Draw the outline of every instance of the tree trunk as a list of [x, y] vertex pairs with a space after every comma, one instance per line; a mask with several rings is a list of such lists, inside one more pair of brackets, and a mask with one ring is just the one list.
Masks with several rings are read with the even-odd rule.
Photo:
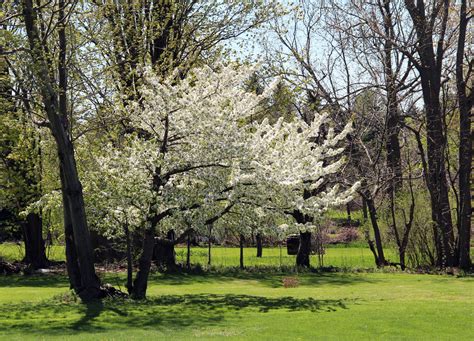
[[391, 0], [383, 1], [383, 6], [380, 8], [384, 18], [383, 23], [385, 35], [383, 56], [384, 62], [383, 64], [385, 76], [385, 84], [387, 96], [387, 107], [386, 124], [387, 136], [386, 143], [387, 157], [386, 162], [392, 178], [388, 190], [389, 193], [393, 191], [397, 192], [402, 187], [402, 182], [401, 155], [399, 137], [400, 124], [399, 120], [398, 99], [397, 92], [398, 92], [396, 75], [394, 73], [392, 64], [393, 42], [395, 39], [393, 36], [393, 24], [392, 15]]
[[211, 242], [212, 230], [212, 226], [210, 223], [208, 226], [208, 264], [210, 267], [211, 263]]
[[350, 226], [351, 226], [352, 222], [351, 215], [351, 210], [350, 203], [347, 203], [346, 205], [347, 221], [347, 225]]
[[300, 232], [300, 241], [298, 251], [296, 258], [296, 266], [310, 267], [310, 263], [311, 241], [311, 232]]
[[154, 234], [150, 229], [145, 232], [145, 236], [143, 244], [143, 248], [141, 256], [139, 260], [139, 266], [137, 274], [133, 284], [133, 289], [131, 295], [133, 299], [145, 299], [146, 295], [147, 286], [153, 255], [155, 245]]
[[240, 269], [244, 269], [244, 236], [241, 234], [240, 233], [239, 239], [240, 257]]
[[370, 249], [374, 257], [375, 262], [378, 267], [379, 265], [379, 258], [376, 251], [373, 240], [370, 240], [370, 238], [367, 232], [367, 241]]
[[174, 230], [170, 230], [167, 234], [165, 242], [159, 239], [155, 240], [155, 246], [153, 255], [153, 259], [156, 265], [160, 267], [164, 267], [169, 270], [170, 269], [176, 268], [176, 254], [174, 248], [175, 234]]
[[37, 269], [47, 267], [49, 264], [45, 251], [45, 245], [42, 234], [42, 220], [38, 213], [29, 213], [26, 218], [26, 220], [23, 225], [23, 230], [25, 249], [25, 256], [23, 260], [26, 263], [32, 266], [33, 269]]
[[257, 253], [256, 257], [261, 258], [262, 256], [263, 247], [262, 246], [262, 237], [260, 233], [257, 233], [256, 236]]
[[461, 0], [459, 33], [457, 49], [456, 68], [456, 80], [459, 106], [460, 122], [459, 165], [459, 191], [460, 203], [459, 201], [458, 227], [459, 243], [458, 241], [459, 261], [459, 266], [463, 269], [467, 270], [471, 267], [470, 250], [472, 205], [471, 200], [471, 180], [472, 158], [472, 143], [471, 120], [472, 102], [473, 94], [467, 94], [467, 85], [465, 80], [463, 67], [465, 47], [466, 34], [468, 22], [467, 13], [467, 0]]
[[401, 248], [399, 248], [399, 252], [400, 264], [401, 270], [405, 270], [406, 269], [405, 258], [405, 249]]
[[366, 198], [369, 214], [371, 222], [373, 229], [377, 253], [378, 260], [376, 266], [383, 266], [387, 263], [385, 259], [384, 254], [380, 231], [377, 220], [377, 215], [375, 205], [373, 200], [369, 194]]
[[368, 217], [367, 205], [365, 197], [362, 197], [362, 204], [363, 216], [364, 222], [367, 221]]
[[[86, 219], [82, 188], [78, 175], [76, 166], [73, 146], [67, 128], [67, 118], [64, 114], [60, 116], [60, 106], [58, 102], [58, 94], [55, 90], [56, 86], [50, 78], [52, 67], [45, 58], [43, 43], [36, 25], [37, 17], [33, 7], [32, 0], [22, 0], [22, 8], [24, 21], [34, 65], [33, 71], [38, 82], [44, 108], [48, 118], [51, 131], [56, 142], [60, 164], [62, 171], [62, 190], [67, 198], [64, 209], [69, 211], [69, 215], [72, 226], [72, 232], [76, 248], [77, 262], [80, 268], [81, 284], [81, 289], [78, 293], [82, 300], [87, 301], [101, 297], [100, 281], [95, 272], [92, 248]], [[59, 35], [60, 55], [65, 54], [65, 32], [64, 1], [59, 2], [60, 11], [59, 16], [63, 21], [60, 25]], [[61, 92], [65, 97], [66, 83], [61, 67], [64, 66], [61, 57], [59, 61], [60, 66], [59, 71]]]
[[191, 242], [191, 238], [190, 233], [187, 238], [187, 248], [186, 265], [187, 269], [190, 269], [191, 265], [190, 264], [190, 250]]
[[[77, 259], [76, 247], [74, 242], [73, 229], [69, 209], [68, 199], [64, 192], [62, 192], [63, 206], [63, 212], [64, 226], [65, 236], [66, 258], [66, 265], [69, 279], [70, 283], [70, 288], [77, 292], [81, 291], [81, 277], [79, 265]], [[62, 183], [63, 181], [63, 176], [62, 167], [60, 167], [60, 177]]]
[[[446, 47], [444, 43], [449, 13], [449, 1], [441, 2], [436, 12], [427, 15], [424, 1], [405, 0], [405, 6], [412, 20], [417, 39], [417, 53], [421, 62], [416, 64], [420, 77], [423, 99], [425, 107], [427, 142], [428, 170], [428, 184], [431, 200], [432, 215], [438, 231], [439, 240], [434, 240], [440, 247], [437, 263], [444, 267], [456, 265], [457, 261], [454, 256], [454, 237], [449, 196], [449, 190], [447, 182], [447, 174], [445, 162], [445, 153], [447, 141], [444, 131], [444, 121], [445, 115], [442, 110], [440, 102], [441, 78], [443, 60]], [[434, 25], [436, 16], [440, 18], [439, 31], [436, 31]], [[436, 33], [437, 43], [433, 40]]]
[[125, 231], [126, 243], [126, 247], [127, 269], [127, 290], [129, 294], [131, 294], [133, 289], [133, 268], [132, 257], [131, 238], [128, 223], [125, 223], [124, 229]]

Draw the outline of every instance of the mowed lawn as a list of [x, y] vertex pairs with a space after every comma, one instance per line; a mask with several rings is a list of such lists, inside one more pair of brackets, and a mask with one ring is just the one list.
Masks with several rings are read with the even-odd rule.
[[[255, 248], [246, 248], [244, 252], [246, 266], [272, 266], [274, 270], [258, 273], [253, 267], [249, 273], [225, 268], [239, 266], [239, 252], [237, 248], [214, 247], [212, 251], [212, 262], [219, 270], [200, 274], [153, 274], [149, 282], [148, 301], [117, 300], [85, 305], [75, 301], [69, 292], [67, 277], [58, 275], [12, 276], [0, 276], [0, 339], [5, 340], [189, 340], [193, 339], [278, 340], [474, 340], [474, 277], [464, 277], [375, 272], [371, 273], [278, 273], [278, 265], [294, 265], [294, 256], [286, 256], [286, 249], [282, 248], [281, 259], [279, 248], [264, 248], [262, 258], [255, 258]], [[374, 266], [370, 251], [362, 247], [328, 248], [324, 260], [325, 265], [366, 268]], [[22, 246], [4, 243], [0, 248], [0, 256], [9, 260], [22, 259]], [[193, 264], [207, 264], [207, 248], [193, 248], [191, 258]], [[124, 289], [124, 274], [101, 274], [103, 281]], [[64, 248], [57, 246], [51, 249], [50, 259], [64, 260]], [[282, 283], [285, 277], [294, 277], [299, 284], [296, 288], [285, 288]], [[177, 248], [177, 260], [184, 263], [186, 253], [184, 248]], [[317, 256], [310, 261], [317, 267]]]
[[[63, 276], [0, 276], [0, 340], [155, 340], [226, 339], [239, 340], [406, 340], [474, 340], [474, 278], [433, 275], [420, 275], [396, 273], [337, 273], [325, 274], [309, 273], [294, 275], [300, 283], [297, 288], [285, 288], [281, 283], [286, 274], [260, 274], [240, 272], [226, 274], [209, 273], [201, 275], [153, 275], [149, 284], [149, 300], [141, 302], [117, 300], [85, 305], [72, 301], [67, 293], [67, 279]], [[105, 275], [104, 281], [123, 286], [123, 275]]]

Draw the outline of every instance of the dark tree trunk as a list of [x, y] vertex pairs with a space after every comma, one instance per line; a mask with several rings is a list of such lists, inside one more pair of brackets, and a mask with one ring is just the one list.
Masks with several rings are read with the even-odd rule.
[[[142, 252], [139, 261], [138, 271], [135, 279], [133, 283], [133, 289], [131, 295], [132, 299], [145, 299], [146, 297], [147, 285], [155, 248], [155, 244], [159, 243], [160, 247], [166, 245], [175, 245], [184, 242], [190, 233], [195, 232], [191, 229], [189, 229], [176, 239], [174, 237], [174, 231], [169, 231], [166, 238], [159, 239], [155, 237], [153, 228], [145, 230], [145, 235]], [[154, 217], [153, 221], [159, 222], [161, 219], [169, 214], [169, 213], [163, 213]]]
[[401, 155], [399, 138], [400, 124], [398, 105], [398, 97], [397, 95], [398, 89], [396, 84], [397, 80], [392, 66], [393, 42], [395, 39], [394, 35], [392, 15], [393, 11], [390, 0], [386, 0], [379, 6], [384, 18], [383, 23], [385, 34], [383, 56], [384, 62], [385, 84], [387, 96], [387, 108], [386, 123], [387, 137], [386, 141], [387, 157], [387, 166], [390, 171], [392, 178], [387, 192], [397, 191], [402, 187], [402, 183]]
[[378, 267], [379, 265], [379, 258], [376, 251], [373, 240], [370, 240], [369, 236], [367, 236], [367, 241], [370, 249], [374, 257], [375, 262]]
[[[417, 36], [417, 53], [421, 63], [412, 58], [419, 72], [425, 109], [426, 122], [429, 190], [434, 221], [439, 232], [438, 234], [440, 249], [437, 262], [443, 267], [456, 265], [457, 261], [454, 255], [454, 237], [449, 196], [449, 190], [447, 182], [447, 172], [445, 162], [445, 152], [447, 141], [444, 131], [444, 120], [445, 116], [441, 109], [440, 100], [442, 66], [446, 47], [444, 44], [449, 11], [449, 1], [441, 2], [434, 13], [427, 15], [424, 1], [405, 0], [405, 5], [412, 20]], [[435, 17], [441, 17], [439, 31], [434, 29]], [[436, 31], [436, 42], [432, 39]]]
[[147, 286], [153, 255], [155, 244], [155, 240], [153, 231], [147, 230], [145, 234], [142, 253], [139, 260], [139, 265], [137, 274], [133, 284], [133, 289], [131, 295], [133, 299], [145, 299], [146, 295]]
[[347, 203], [346, 205], [347, 221], [348, 226], [351, 226], [352, 222], [351, 215], [351, 210], [350, 203]]
[[210, 267], [211, 263], [211, 245], [212, 229], [212, 225], [210, 224], [208, 224], [208, 264]]
[[243, 235], [241, 234], [240, 233], [239, 239], [240, 257], [240, 269], [244, 269], [244, 242], [245, 240]]
[[187, 240], [187, 250], [186, 265], [187, 269], [190, 269], [191, 265], [190, 264], [190, 255], [191, 239], [191, 235], [188, 235]]
[[467, 13], [467, 0], [461, 0], [459, 33], [457, 49], [456, 68], [456, 80], [458, 96], [460, 119], [459, 167], [459, 199], [458, 230], [459, 240], [458, 244], [459, 262], [460, 267], [467, 270], [471, 267], [470, 250], [472, 205], [471, 198], [471, 180], [472, 158], [472, 148], [471, 115], [474, 93], [472, 89], [470, 94], [467, 93], [467, 83], [465, 79], [463, 66], [465, 49], [466, 34], [468, 22]]
[[296, 258], [296, 266], [310, 267], [310, 263], [311, 243], [311, 232], [300, 232], [300, 241], [298, 251]]
[[[74, 240], [73, 229], [68, 207], [68, 198], [63, 191], [62, 197], [63, 201], [63, 213], [65, 236], [66, 260], [66, 265], [69, 279], [70, 283], [70, 288], [77, 292], [81, 291], [81, 277], [79, 265], [77, 259], [76, 248]], [[62, 183], [63, 179], [62, 168], [60, 166], [60, 178]]]
[[[300, 232], [299, 244], [298, 249], [296, 260], [296, 266], [300, 266], [309, 267], [310, 265], [311, 241], [311, 232]], [[313, 221], [313, 217], [303, 213], [298, 210], [293, 210], [292, 215], [298, 224], [304, 224]], [[312, 196], [311, 192], [305, 189], [303, 193], [303, 198], [306, 199]]]
[[257, 253], [256, 257], [261, 258], [262, 256], [263, 247], [262, 244], [262, 237], [260, 233], [257, 233], [256, 236]]
[[129, 294], [131, 294], [133, 289], [133, 273], [132, 252], [132, 244], [131, 237], [128, 225], [128, 223], [125, 223], [124, 229], [125, 231], [126, 243], [126, 247], [127, 269], [127, 290]]
[[176, 268], [176, 255], [174, 247], [175, 235], [175, 231], [171, 230], [167, 232], [166, 240], [157, 239], [155, 242], [155, 246], [154, 250], [153, 259], [156, 265], [160, 267], [164, 267], [169, 270], [170, 269]]
[[405, 256], [405, 249], [401, 248], [399, 248], [399, 252], [400, 264], [401, 270], [405, 270], [406, 269]]
[[[77, 171], [72, 141], [69, 135], [65, 101], [67, 86], [65, 57], [66, 43], [65, 28], [64, 1], [59, 1], [59, 17], [61, 21], [58, 31], [59, 41], [59, 61], [58, 66], [59, 84], [54, 84], [51, 79], [53, 65], [47, 61], [44, 52], [44, 46], [37, 27], [37, 17], [36, 12], [33, 8], [32, 0], [22, 0], [22, 6], [24, 22], [34, 66], [33, 69], [38, 82], [44, 108], [46, 112], [52, 134], [56, 142], [62, 175], [62, 192], [68, 198], [64, 203], [64, 210], [69, 210], [69, 215], [72, 226], [72, 232], [76, 248], [77, 262], [80, 268], [81, 288], [78, 294], [85, 302], [101, 297], [100, 279], [96, 276], [93, 259], [93, 254], [85, 212], [82, 188]], [[59, 87], [59, 94], [54, 90]]]
[[424, 180], [427, 187], [430, 193], [430, 197], [431, 215], [433, 235], [433, 240], [435, 248], [436, 256], [434, 262], [431, 263], [434, 265], [441, 265], [438, 261], [442, 259], [442, 247], [441, 240], [440, 231], [439, 227], [436, 222], [438, 218], [437, 217], [437, 212], [432, 208], [437, 206], [434, 195], [432, 195], [432, 187], [430, 183], [428, 164], [426, 160], [423, 144], [422, 138], [420, 132], [414, 129], [410, 129], [414, 134], [417, 143], [417, 147], [421, 159], [421, 163], [423, 170]]
[[32, 268], [37, 269], [47, 267], [49, 264], [45, 251], [45, 245], [42, 234], [42, 220], [39, 214], [35, 213], [29, 213], [26, 218], [26, 220], [23, 225], [23, 230], [25, 249], [25, 256], [23, 261], [28, 264], [32, 266]]
[[362, 197], [362, 201], [363, 217], [364, 221], [367, 221], [368, 217], [367, 205], [365, 197]]
[[387, 263], [384, 256], [383, 246], [380, 231], [377, 220], [377, 215], [375, 205], [373, 200], [370, 196], [370, 194], [366, 195], [366, 200], [368, 208], [370, 218], [373, 229], [375, 241], [375, 245], [377, 250], [377, 256], [378, 260], [376, 266], [383, 266]]

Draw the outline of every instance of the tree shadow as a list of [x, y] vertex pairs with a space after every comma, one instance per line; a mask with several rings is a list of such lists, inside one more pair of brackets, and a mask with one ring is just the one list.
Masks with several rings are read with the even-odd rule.
[[0, 287], [17, 287], [21, 286], [42, 287], [69, 287], [69, 281], [67, 276], [56, 274], [45, 274], [23, 275], [17, 274], [19, 275], [14, 275], [0, 276]]
[[262, 285], [274, 288], [282, 287], [282, 279], [285, 277], [297, 277], [301, 286], [341, 285], [354, 285], [360, 283], [375, 283], [379, 281], [373, 277], [369, 277], [358, 274], [346, 273], [313, 273], [309, 272], [297, 273], [266, 273], [234, 271], [229, 271], [220, 273], [206, 272], [195, 274], [179, 273], [155, 274], [150, 277], [150, 284], [153, 285], [155, 283], [171, 285], [179, 285], [202, 284], [240, 280], [250, 280], [255, 281]]
[[321, 300], [310, 298], [296, 298], [289, 296], [272, 298], [261, 296], [227, 294], [223, 295], [213, 294], [192, 294], [188, 295], [169, 295], [159, 296], [146, 301], [147, 305], [167, 306], [174, 305], [190, 305], [201, 311], [224, 309], [231, 310], [239, 310], [247, 308], [251, 308], [264, 313], [268, 312], [271, 310], [304, 311], [316, 312], [321, 311], [334, 311], [339, 308], [342, 309], [347, 309], [346, 300], [342, 299], [336, 300]]
[[86, 310], [83, 316], [78, 320], [72, 324], [70, 328], [76, 330], [80, 330], [84, 328], [84, 327], [87, 328], [91, 321], [100, 316], [100, 315], [104, 308], [104, 304], [101, 300], [98, 300], [94, 301], [85, 303]]
[[153, 297], [147, 300], [141, 301], [122, 300], [118, 299], [93, 302], [85, 305], [77, 303], [65, 303], [50, 301], [28, 304], [0, 305], [0, 320], [5, 327], [0, 336], [10, 333], [29, 333], [33, 332], [40, 336], [55, 335], [66, 335], [72, 332], [87, 333], [107, 332], [111, 330], [144, 329], [151, 328], [155, 330], [175, 330], [184, 328], [207, 327], [221, 324], [224, 320], [237, 318], [242, 314], [253, 311], [264, 314], [272, 311], [281, 310], [289, 312], [304, 311], [312, 313], [320, 313], [331, 312], [342, 309], [348, 309], [347, 303], [356, 304], [355, 300], [321, 300], [310, 298], [280, 297], [269, 297], [246, 295], [226, 294], [222, 295], [212, 294], [190, 294], [188, 295], [169, 295]]

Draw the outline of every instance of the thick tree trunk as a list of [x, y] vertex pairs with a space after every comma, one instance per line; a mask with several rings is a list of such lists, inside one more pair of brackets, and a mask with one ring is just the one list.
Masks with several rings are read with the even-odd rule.
[[427, 111], [439, 112], [431, 115], [438, 118], [431, 118], [432, 123], [428, 125], [428, 156], [429, 174], [433, 207], [432, 208], [438, 229], [438, 237], [440, 241], [441, 250], [440, 255], [441, 259], [438, 259], [438, 262], [442, 267], [455, 265], [454, 252], [454, 238], [450, 204], [449, 201], [449, 191], [446, 178], [446, 171], [444, 153], [444, 148], [447, 143], [442, 131], [442, 123], [439, 105], [434, 104], [436, 108]]
[[[101, 294], [99, 279], [96, 275], [93, 260], [93, 253], [87, 224], [82, 190], [82, 186], [79, 180], [76, 166], [73, 146], [67, 128], [67, 118], [60, 109], [64, 109], [65, 103], [58, 103], [58, 94], [55, 90], [57, 84], [53, 84], [50, 77], [53, 65], [49, 65], [45, 57], [43, 43], [38, 30], [36, 13], [33, 9], [32, 0], [22, 0], [23, 17], [30, 47], [31, 55], [33, 59], [35, 76], [39, 84], [39, 88], [52, 133], [56, 142], [62, 174], [62, 190], [67, 199], [64, 203], [64, 209], [69, 210], [69, 214], [76, 248], [77, 260], [80, 268], [81, 284], [81, 290], [77, 293], [85, 301], [99, 298]], [[61, 22], [59, 33], [60, 56], [59, 65], [60, 86], [61, 90], [59, 95], [65, 97], [66, 86], [65, 69], [65, 39], [64, 22]], [[60, 18], [64, 21], [64, 2], [60, 0]]]
[[244, 269], [244, 240], [245, 240], [243, 235], [241, 234], [240, 233], [239, 239], [240, 257], [240, 269]]
[[[175, 245], [184, 242], [185, 238], [187, 238], [189, 234], [195, 232], [191, 229], [189, 229], [176, 239], [174, 237], [174, 231], [168, 232], [167, 238], [159, 239], [155, 238], [154, 232], [154, 228], [145, 230], [145, 237], [144, 237], [142, 253], [139, 260], [138, 272], [134, 281], [131, 296], [134, 299], [145, 299], [146, 297], [147, 284], [152, 262], [156, 243], [160, 243], [160, 246], [167, 245]], [[152, 219], [156, 222], [155, 226], [161, 219], [167, 215], [167, 213], [163, 213], [156, 216]]]
[[167, 234], [165, 241], [158, 239], [155, 242], [155, 246], [153, 255], [153, 259], [156, 265], [160, 267], [164, 267], [169, 270], [170, 269], [176, 268], [176, 255], [174, 247], [175, 236], [175, 232], [171, 229]]
[[296, 258], [296, 266], [310, 267], [310, 263], [311, 243], [311, 232], [300, 232], [300, 241], [298, 251]]
[[26, 263], [30, 265], [35, 269], [43, 268], [48, 266], [49, 262], [46, 256], [45, 249], [45, 245], [42, 234], [42, 220], [39, 214], [35, 213], [29, 213], [26, 218], [26, 220], [23, 225], [23, 230], [25, 249], [25, 256], [23, 260]]
[[376, 262], [378, 266], [383, 266], [387, 263], [384, 256], [383, 246], [380, 231], [377, 220], [377, 215], [375, 205], [373, 199], [367, 194], [366, 200], [368, 208], [370, 218], [373, 229], [375, 242], [377, 251], [377, 255], [378, 261]]
[[400, 264], [401, 270], [405, 270], [406, 269], [405, 258], [405, 249], [401, 248], [399, 248], [399, 252]]
[[[62, 195], [63, 203], [63, 213], [64, 225], [65, 237], [66, 259], [66, 265], [69, 279], [70, 283], [70, 288], [77, 292], [81, 291], [81, 277], [79, 265], [77, 260], [77, 256], [73, 233], [73, 229], [68, 207], [69, 206], [67, 197], [63, 191]], [[63, 181], [62, 168], [60, 168], [60, 177], [62, 183]]]
[[141, 256], [139, 260], [139, 265], [137, 274], [133, 284], [133, 289], [131, 295], [133, 299], [145, 299], [146, 295], [147, 286], [153, 255], [155, 244], [154, 235], [153, 231], [148, 230], [145, 232], [145, 236], [143, 244], [143, 248]]
[[257, 233], [256, 235], [256, 239], [257, 253], [256, 257], [261, 258], [262, 256], [263, 247], [262, 244], [262, 237], [260, 233]]
[[[445, 152], [447, 141], [444, 131], [444, 115], [440, 103], [441, 77], [444, 54], [446, 48], [444, 44], [447, 24], [449, 15], [449, 1], [441, 2], [437, 12], [427, 17], [425, 2], [421, 1], [405, 0], [405, 6], [412, 20], [417, 36], [417, 51], [420, 61], [417, 66], [420, 76], [423, 99], [425, 107], [427, 142], [428, 170], [428, 185], [431, 198], [432, 214], [437, 227], [439, 240], [434, 241], [439, 244], [440, 248], [437, 261], [440, 266], [444, 267], [456, 265], [453, 228], [449, 198], [449, 190], [447, 182], [447, 174], [445, 162]], [[437, 44], [434, 40], [435, 33], [433, 15], [440, 19], [439, 29], [436, 33]]]
[[63, 190], [68, 198], [69, 213], [71, 218], [72, 228], [78, 263], [80, 268], [82, 290], [78, 293], [81, 299], [87, 301], [100, 297], [100, 281], [95, 272], [92, 247], [89, 232], [87, 225], [83, 198], [82, 187], [78, 179], [77, 171], [75, 167], [74, 158], [71, 145], [70, 154], [68, 158], [65, 174], [66, 186]]
[[459, 266], [467, 271], [471, 267], [470, 250], [472, 205], [471, 200], [471, 180], [472, 158], [472, 144], [471, 119], [472, 104], [473, 95], [471, 89], [471, 94], [467, 94], [467, 85], [464, 76], [464, 70], [463, 66], [464, 58], [466, 34], [468, 22], [467, 13], [467, 0], [461, 0], [459, 34], [458, 39], [456, 65], [456, 80], [458, 96], [460, 120], [459, 167], [459, 199], [458, 230], [459, 240], [458, 244], [459, 258]]

